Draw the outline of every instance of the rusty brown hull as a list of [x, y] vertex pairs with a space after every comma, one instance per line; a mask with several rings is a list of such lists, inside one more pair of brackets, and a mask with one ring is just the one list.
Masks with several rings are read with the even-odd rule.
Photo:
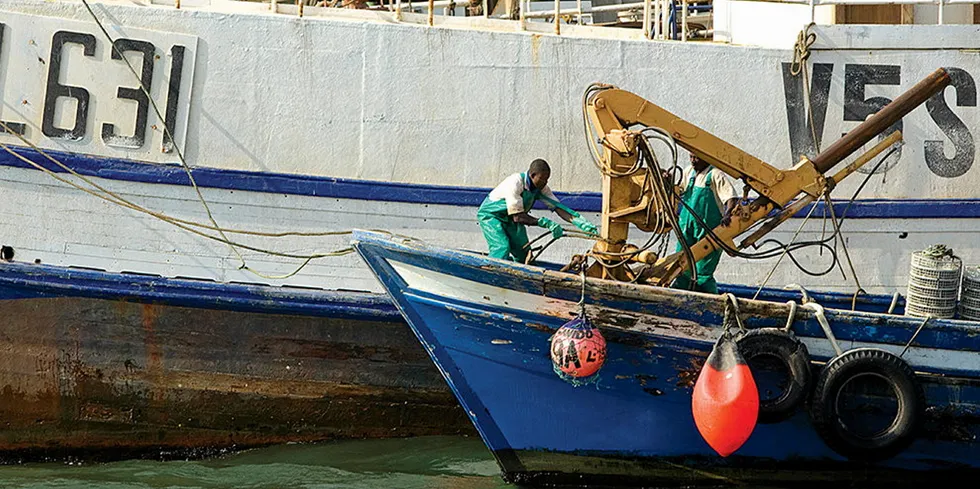
[[[262, 305], [213, 300], [217, 307], [188, 307], [176, 300], [140, 296], [139, 290], [113, 298], [104, 290], [94, 293], [85, 285], [51, 292], [46, 282], [32, 287], [10, 286], [0, 270], [0, 316], [5, 320], [0, 332], [0, 459], [5, 461], [68, 456], [112, 458], [161, 453], [175, 455], [289, 442], [306, 442], [332, 439], [473, 433], [472, 425], [410, 329], [391, 314], [346, 314], [311, 308], [308, 313], [260, 312]], [[315, 302], [316, 292], [305, 292], [298, 297]], [[207, 285], [211, 293], [222, 286]], [[66, 295], [86, 292], [88, 297]], [[97, 274], [110, 281], [112, 274]]]

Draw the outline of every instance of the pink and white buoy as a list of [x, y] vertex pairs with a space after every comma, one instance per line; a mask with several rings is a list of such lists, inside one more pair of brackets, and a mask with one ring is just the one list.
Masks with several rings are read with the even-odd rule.
[[551, 357], [555, 371], [568, 380], [581, 379], [595, 375], [603, 365], [606, 355], [606, 342], [599, 330], [583, 315], [572, 320], [562, 326], [551, 338]]

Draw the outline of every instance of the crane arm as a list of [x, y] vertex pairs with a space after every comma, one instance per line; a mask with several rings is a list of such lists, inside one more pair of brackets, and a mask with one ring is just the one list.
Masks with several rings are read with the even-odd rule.
[[[660, 128], [671, 134], [678, 145], [734, 178], [743, 180], [760, 194], [772, 198], [772, 188], [787, 178], [787, 173], [772, 166], [701, 128], [652, 103], [633, 93], [620, 89], [610, 88], [594, 94], [588, 105], [588, 111], [599, 142], [608, 150], [630, 160], [636, 156], [636, 132], [629, 129], [637, 125]], [[817, 173], [806, 168], [802, 177], [814, 180]]]
[[[603, 171], [602, 239], [593, 249], [593, 255], [622, 258], [630, 223], [645, 231], [662, 233], [670, 230], [668, 215], [676, 213], [676, 209], [666, 209], [654, 195], [648, 175], [637, 175], [642, 132], [632, 128], [638, 125], [660, 129], [671, 135], [677, 144], [730, 176], [743, 181], [763, 197], [748, 204], [742, 204], [730, 225], [717, 227], [702, 240], [690, 247], [691, 257], [682, 252], [660, 258], [646, 254], [633, 255], [630, 259], [649, 264], [643, 278], [655, 284], [668, 285], [680, 272], [689, 267], [689, 260], [698, 261], [717, 249], [737, 250], [734, 239], [775, 210], [782, 209], [801, 194], [809, 203], [822, 196], [842, 179], [890, 145], [880, 144], [836, 175], [828, 179], [824, 174], [933, 95], [942, 92], [951, 80], [948, 71], [939, 68], [811, 160], [803, 156], [791, 169], [780, 170], [635, 94], [607, 85], [587, 92], [584, 110], [594, 132], [595, 139], [606, 151], [597, 152]], [[589, 271], [590, 275], [623, 280], [636, 280], [630, 270], [621, 265], [610, 267], [601, 263]], [[790, 217], [788, 213], [801, 207], [795, 204], [761, 229], [767, 232]], [[742, 243], [741, 248], [757, 241], [762, 235], [757, 231]], [[890, 143], [900, 139], [900, 134], [891, 136]]]

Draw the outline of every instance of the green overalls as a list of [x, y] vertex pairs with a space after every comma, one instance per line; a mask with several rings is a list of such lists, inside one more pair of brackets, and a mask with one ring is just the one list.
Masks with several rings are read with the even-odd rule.
[[[722, 215], [711, 187], [711, 178], [713, 169], [709, 168], [705, 180], [706, 187], [695, 187], [696, 173], [692, 171], [690, 180], [681, 198], [693, 212], [697, 213], [712, 230], [721, 223]], [[723, 250], [716, 249], [704, 258], [696, 262], [697, 280], [695, 290], [712, 293], [718, 293], [717, 284], [713, 276]], [[681, 205], [678, 222], [681, 234], [688, 246], [692, 246], [706, 236], [707, 232], [685, 206]], [[686, 270], [677, 277], [672, 286], [676, 288], [690, 290], [691, 273]], [[677, 251], [683, 251], [682, 245], [678, 242]]]
[[[525, 225], [516, 222], [509, 216], [505, 199], [491, 201], [488, 196], [480, 206], [477, 215], [478, 221], [488, 245], [490, 257], [510, 260], [524, 263], [529, 250], [524, 247], [529, 241]], [[540, 195], [540, 188], [533, 191], [527, 190], [527, 183], [521, 195], [523, 203], [524, 212], [528, 212]], [[526, 173], [521, 173], [521, 178], [523, 182], [527, 181]]]

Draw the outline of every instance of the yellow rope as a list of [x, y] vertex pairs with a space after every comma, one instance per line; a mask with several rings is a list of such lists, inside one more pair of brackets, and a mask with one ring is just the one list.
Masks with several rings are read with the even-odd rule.
[[[280, 257], [301, 259], [306, 260], [298, 269], [282, 278], [287, 278], [295, 274], [309, 263], [312, 259], [344, 255], [354, 252], [350, 247], [324, 253], [305, 255], [281, 252], [252, 246], [232, 241], [224, 236], [215, 236], [198, 230], [191, 226], [208, 227], [207, 225], [175, 218], [149, 209], [134, 203], [103, 187], [84, 176], [79, 174], [42, 150], [32, 143], [24, 140], [25, 143], [54, 163], [76, 177], [91, 185], [103, 193], [96, 192], [59, 175], [55, 172], [14, 151], [9, 145], [0, 142], [0, 148], [22, 161], [61, 182], [93, 196], [117, 205], [146, 214], [196, 235], [232, 246], [236, 246], [248, 250]], [[248, 267], [244, 263], [241, 268], [266, 278], [276, 278], [269, 276], [265, 276]], [[350, 231], [330, 232], [337, 235], [349, 234]], [[6, 130], [10, 129], [4, 122], [0, 121], [0, 126]], [[254, 232], [242, 232], [250, 235]]]
[[803, 95], [814, 145], [816, 152], [820, 152], [813, 115], [813, 111], [810, 102], [810, 88], [809, 75], [807, 69], [807, 62], [811, 54], [810, 48], [816, 39], [816, 35], [809, 30], [816, 24], [810, 23], [799, 33], [794, 48], [794, 57], [791, 64], [791, 74], [794, 76], [803, 75]]
[[[285, 237], [289, 236], [310, 237], [335, 236], [351, 234], [351, 231], [300, 232], [294, 231], [273, 233], [227, 228], [222, 228], [199, 222], [186, 220], [147, 210], [147, 212], [162, 216], [167, 220], [191, 226], [233, 234], [239, 234], [266, 237]], [[139, 204], [135, 204], [116, 193], [102, 186], [74, 170], [50, 155], [42, 149], [24, 138], [18, 134], [13, 135], [38, 153], [70, 174], [120, 202], [114, 202], [138, 211]], [[16, 153], [12, 153], [17, 157], [43, 170], [46, 169], [29, 160], [25, 160], [22, 156]], [[9, 132], [9, 127], [0, 120], [0, 126]], [[73, 185], [70, 181], [66, 181], [69, 185]]]
[[[796, 76], [802, 73], [804, 90], [803, 95], [815, 152], [820, 153], [820, 145], [817, 136], [810, 96], [810, 83], [807, 68], [807, 62], [810, 56], [810, 48], [816, 40], [816, 35], [809, 30], [816, 24], [811, 22], [799, 33], [794, 48], [794, 56], [791, 66], [791, 75]], [[856, 290], [852, 299], [852, 310], [856, 308], [857, 297], [860, 293], [865, 292], [860, 283], [847, 250], [846, 243], [842, 241], [844, 252], [856, 284]], [[825, 205], [830, 209], [831, 216], [837, 235], [841, 235], [836, 217], [833, 213], [833, 206], [828, 194], [824, 194]], [[826, 230], [826, 214], [825, 212], [822, 237]], [[835, 251], [836, 249], [836, 237], [835, 239]]]
[[[169, 136], [180, 161], [181, 165], [188, 177], [211, 223], [233, 252], [241, 262], [240, 268], [247, 268], [244, 258], [227, 237], [222, 229], [217, 223], [208, 204], [196, 183], [189, 166], [173, 134], [166, 124], [162, 124], [165, 135]], [[153, 108], [155, 114], [160, 122], [165, 120], [155, 101], [145, 86], [143, 81], [126, 56], [119, 52], [113, 40], [101, 21], [95, 14], [87, 0], [81, 0], [84, 6], [112, 47], [124, 62], [139, 83], [140, 90], [144, 93]]]

